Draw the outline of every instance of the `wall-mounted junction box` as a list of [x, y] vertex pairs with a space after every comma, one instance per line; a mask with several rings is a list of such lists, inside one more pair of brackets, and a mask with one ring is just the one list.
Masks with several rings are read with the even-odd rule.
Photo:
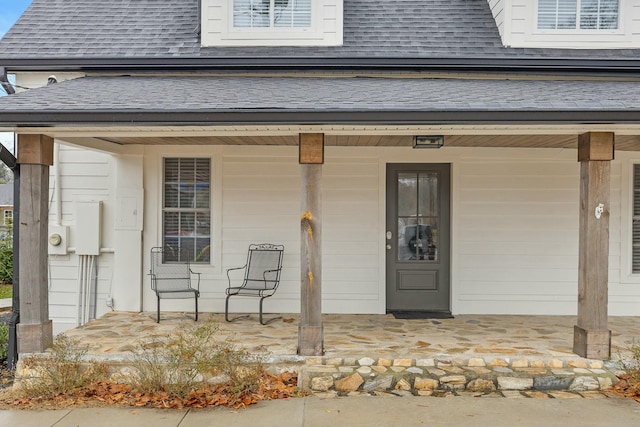
[[76, 201], [76, 224], [74, 236], [75, 249], [76, 254], [81, 255], [99, 255], [101, 242], [101, 206], [102, 202], [98, 201]]

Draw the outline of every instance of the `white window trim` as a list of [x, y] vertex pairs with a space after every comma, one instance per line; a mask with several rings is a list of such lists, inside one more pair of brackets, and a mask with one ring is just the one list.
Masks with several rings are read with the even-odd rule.
[[538, 29], [538, 12], [539, 0], [536, 0], [533, 10], [533, 34], [551, 34], [555, 36], [560, 35], [609, 35], [624, 34], [623, 27], [624, 18], [623, 10], [624, 0], [618, 0], [618, 28], [614, 29], [580, 29], [578, 21], [580, 16], [576, 15], [576, 28], [572, 29]]
[[222, 165], [221, 156], [214, 154], [206, 156], [193, 153], [185, 153], [184, 150], [178, 151], [167, 150], [158, 154], [157, 165], [157, 181], [158, 185], [157, 192], [158, 202], [156, 236], [156, 241], [162, 244], [163, 238], [163, 214], [164, 192], [164, 158], [206, 158], [210, 159], [210, 177], [211, 181], [210, 186], [211, 190], [210, 201], [210, 219], [211, 225], [210, 236], [210, 241], [211, 251], [209, 263], [201, 263], [193, 264], [195, 268], [201, 270], [205, 268], [211, 268], [213, 274], [219, 275], [222, 274], [222, 174]]
[[640, 273], [632, 273], [633, 239], [633, 231], [632, 227], [633, 213], [633, 198], [634, 194], [633, 181], [633, 171], [634, 165], [640, 165], [640, 159], [634, 159], [623, 162], [621, 173], [621, 193], [623, 196], [621, 202], [621, 223], [620, 228], [621, 236], [620, 273], [620, 283], [625, 284], [640, 284]]
[[[508, 46], [516, 48], [545, 48], [560, 49], [564, 48], [571, 49], [575, 48], [586, 49], [626, 49], [638, 47], [638, 37], [631, 31], [633, 22], [632, 3], [624, 0], [620, 0], [619, 7], [619, 13], [618, 30], [582, 30], [578, 29], [564, 30], [537, 30], [537, 20], [538, 0], [529, 2], [524, 5], [526, 21], [522, 32], [516, 33], [509, 30], [505, 37]], [[512, 23], [504, 24], [511, 28]]]
[[201, 41], [202, 46], [206, 47], [289, 46], [341, 46], [343, 42], [343, 0], [312, 0], [311, 8], [311, 26], [303, 28], [233, 28], [233, 9], [232, 0], [202, 0]]

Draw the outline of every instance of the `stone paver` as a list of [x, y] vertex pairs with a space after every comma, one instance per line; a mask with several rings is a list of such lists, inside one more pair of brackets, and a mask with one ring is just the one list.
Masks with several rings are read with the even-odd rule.
[[[298, 316], [285, 314], [282, 320], [262, 327], [254, 317], [227, 324], [221, 314], [202, 314], [201, 322], [212, 321], [219, 325], [219, 340], [229, 339], [238, 343], [254, 354], [264, 354], [267, 365], [300, 372], [300, 386], [315, 392], [346, 396], [355, 393], [406, 395], [499, 394], [503, 396], [528, 398], [569, 396], [580, 397], [586, 392], [598, 392], [611, 386], [615, 381], [616, 367], [609, 362], [583, 359], [572, 353], [574, 316], [526, 316], [460, 315], [452, 319], [421, 319], [399, 320], [390, 315], [324, 315], [325, 356], [296, 357]], [[66, 333], [90, 347], [90, 357], [109, 360], [126, 360], [136, 345], [147, 340], [160, 339], [195, 324], [188, 313], [163, 313], [161, 323], [155, 323], [155, 313], [113, 312]], [[618, 354], [630, 346], [640, 334], [640, 325], [634, 317], [611, 317], [613, 353]]]

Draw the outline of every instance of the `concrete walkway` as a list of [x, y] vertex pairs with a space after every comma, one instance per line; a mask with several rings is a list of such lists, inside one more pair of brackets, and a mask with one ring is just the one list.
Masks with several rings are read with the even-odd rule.
[[633, 400], [618, 398], [592, 399], [502, 399], [462, 397], [448, 398], [420, 397], [354, 397], [329, 399], [305, 398], [263, 402], [244, 410], [231, 410], [223, 407], [207, 410], [165, 410], [130, 408], [91, 408], [39, 411], [0, 411], [0, 426], [41, 427], [125, 427], [129, 426], [180, 427], [211, 426], [258, 427], [274, 426], [281, 427], [303, 426], [307, 427], [334, 426], [344, 427], [365, 426], [387, 427], [440, 426], [506, 427], [555, 426], [596, 426], [637, 427], [640, 423], [640, 405]]

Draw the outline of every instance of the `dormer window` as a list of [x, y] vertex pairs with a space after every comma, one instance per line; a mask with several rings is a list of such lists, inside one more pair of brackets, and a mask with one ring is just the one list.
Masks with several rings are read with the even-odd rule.
[[232, 46], [236, 47], [261, 46], [341, 46], [343, 39], [343, 0], [202, 0], [201, 43], [203, 47], [213, 47]]
[[618, 29], [619, 0], [538, 0], [537, 23], [537, 28], [541, 30], [613, 30]]
[[233, 0], [233, 28], [275, 28], [279, 29], [288, 28], [307, 28], [311, 26], [311, 0]]

